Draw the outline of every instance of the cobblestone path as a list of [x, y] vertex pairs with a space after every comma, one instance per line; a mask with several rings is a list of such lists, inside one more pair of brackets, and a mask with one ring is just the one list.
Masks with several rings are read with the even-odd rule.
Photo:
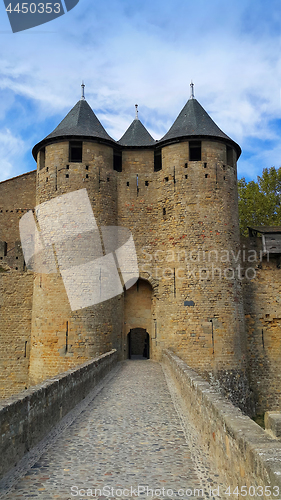
[[2, 488], [1, 498], [14, 500], [19, 499], [63, 500], [87, 498], [108, 499], [168, 499], [221, 498], [210, 493], [210, 487], [216, 488], [214, 478], [204, 464], [199, 461], [195, 443], [186, 441], [186, 432], [182, 426], [179, 414], [175, 407], [160, 364], [152, 361], [128, 361], [120, 364], [114, 375], [64, 430], [57, 432], [56, 439], [45, 444], [34, 464], [29, 457], [28, 467], [9, 489]]

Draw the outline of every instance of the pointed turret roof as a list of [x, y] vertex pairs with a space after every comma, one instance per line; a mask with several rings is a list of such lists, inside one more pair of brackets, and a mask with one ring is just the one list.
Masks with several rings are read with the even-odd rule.
[[80, 138], [99, 139], [105, 141], [115, 142], [107, 133], [104, 128], [87, 102], [84, 98], [81, 98], [55, 129], [44, 139], [35, 145], [32, 152], [35, 159], [36, 159], [37, 153], [40, 148], [51, 142], [64, 138]]
[[138, 118], [135, 118], [124, 134], [117, 143], [123, 146], [138, 147], [149, 146], [153, 146], [156, 142], [149, 133], [145, 127]]
[[232, 143], [232, 145], [236, 150], [239, 157], [241, 153], [241, 147], [236, 143], [220, 129], [200, 104], [195, 98], [190, 98], [185, 105], [175, 121], [169, 130], [159, 142], [160, 143], [173, 141], [181, 138], [188, 137], [208, 138], [209, 137], [220, 139]]

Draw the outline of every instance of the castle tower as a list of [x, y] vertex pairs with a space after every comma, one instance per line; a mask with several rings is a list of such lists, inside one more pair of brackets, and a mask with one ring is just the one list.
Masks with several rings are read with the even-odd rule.
[[[166, 250], [162, 253], [160, 293], [169, 299], [162, 311], [159, 329], [166, 338], [161, 341], [166, 345], [170, 345], [192, 367], [198, 370], [208, 378], [215, 375], [235, 403], [245, 408], [246, 404], [245, 388], [247, 384], [246, 373], [244, 315], [241, 282], [243, 272], [240, 266], [237, 179], [237, 160], [241, 152], [240, 147], [223, 132], [218, 127], [194, 97], [192, 87], [192, 95], [165, 136], [159, 141], [157, 148], [161, 149], [162, 163], [160, 182], [162, 189], [162, 216], [159, 246]], [[164, 267], [170, 268], [171, 279], [167, 279], [167, 271], [163, 271]]]
[[[37, 207], [46, 214], [46, 225], [44, 237], [50, 238], [57, 267], [56, 273], [36, 273], [34, 283], [30, 364], [30, 383], [33, 384], [81, 363], [88, 359], [114, 348], [120, 349], [120, 343], [122, 324], [122, 300], [119, 295], [111, 300], [83, 307], [83, 301], [87, 296], [83, 280], [74, 292], [79, 295], [80, 305], [72, 311], [60, 270], [67, 261], [65, 273], [81, 264], [87, 267], [93, 259], [101, 258], [105, 252], [100, 235], [100, 226], [117, 226], [117, 195], [116, 172], [113, 168], [116, 143], [107, 133], [84, 98], [83, 92], [82, 97], [54, 131], [34, 147], [33, 154], [37, 162], [37, 176], [36, 199]], [[81, 234], [77, 229], [71, 240], [61, 242], [60, 238], [65, 238], [64, 233], [71, 225], [76, 215], [85, 222], [83, 207], [74, 206], [79, 192], [84, 189], [87, 191], [91, 209], [88, 217], [92, 222], [92, 231], [81, 228]], [[66, 200], [69, 213], [55, 213], [58, 206], [57, 201]], [[79, 280], [79, 275], [74, 277]], [[63, 196], [72, 195], [68, 198]]]

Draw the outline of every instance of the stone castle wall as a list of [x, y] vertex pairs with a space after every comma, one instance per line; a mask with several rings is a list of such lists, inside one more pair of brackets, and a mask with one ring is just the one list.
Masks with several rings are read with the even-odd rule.
[[280, 370], [281, 348], [281, 279], [280, 256], [268, 255], [261, 256], [261, 238], [242, 238], [242, 249], [245, 253], [245, 258], [251, 279], [243, 279], [244, 305], [247, 335], [247, 359], [249, 379], [254, 398], [257, 413], [263, 413], [268, 410], [281, 410], [281, 374]]
[[[202, 161], [189, 161], [189, 142], [185, 141], [162, 146], [162, 170], [154, 171], [154, 148], [127, 148], [122, 151], [122, 172], [114, 171], [114, 145], [83, 141], [82, 162], [69, 162], [69, 141], [56, 142], [46, 146], [43, 153], [39, 150], [37, 171], [0, 184], [0, 255], [4, 273], [0, 273], [1, 297], [1, 343], [7, 347], [2, 356], [3, 374], [3, 397], [80, 364], [113, 348], [118, 350], [120, 359], [128, 355], [127, 336], [131, 328], [145, 328], [150, 336], [150, 358], [161, 360], [163, 348], [171, 348], [189, 365], [210, 380], [217, 379], [234, 403], [249, 411], [249, 392], [247, 386], [246, 372], [259, 410], [277, 408], [280, 400], [278, 363], [279, 355], [279, 270], [273, 262], [263, 263], [261, 270], [256, 263], [257, 278], [245, 280], [241, 265], [238, 218], [236, 155], [229, 162], [229, 151], [223, 142], [202, 139]], [[19, 240], [18, 222], [22, 215], [36, 206], [56, 198], [86, 188], [100, 234], [102, 226], [123, 226], [132, 231], [138, 258], [141, 282], [130, 290], [99, 304], [72, 311], [59, 270], [51, 274], [26, 272]], [[66, 246], [66, 258], [88, 262], [89, 244], [82, 234], [80, 239]], [[56, 264], [59, 256], [55, 249]], [[245, 320], [247, 327], [247, 339], [245, 333]]]
[[34, 209], [35, 203], [35, 188], [36, 172], [31, 172], [0, 183], [0, 347], [0, 398], [6, 398], [25, 389], [28, 385], [28, 375], [29, 361], [33, 282], [33, 273], [26, 271], [20, 244], [19, 225], [19, 219], [28, 211]]

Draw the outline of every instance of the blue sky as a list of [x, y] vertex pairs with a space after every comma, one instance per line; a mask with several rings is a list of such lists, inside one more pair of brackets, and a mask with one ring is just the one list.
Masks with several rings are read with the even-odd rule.
[[229, 1], [223, 0], [199, 0], [195, 2], [184, 0], [106, 0], [99, 2], [92, 0], [82, 0], [67, 14], [51, 22], [29, 30], [13, 34], [5, 11], [4, 2], [0, 0], [0, 181], [34, 169], [36, 165], [31, 154], [32, 147], [50, 133], [79, 99], [81, 80], [86, 82], [85, 92], [87, 100], [110, 135], [118, 140], [134, 118], [134, 104], [139, 103], [139, 117], [155, 139], [163, 137], [190, 96], [190, 79], [195, 82], [195, 96], [221, 129], [242, 146], [242, 154], [238, 166], [238, 176], [255, 180], [265, 167], [281, 166], [281, 3], [274, 0], [265, 3], [258, 0]]

